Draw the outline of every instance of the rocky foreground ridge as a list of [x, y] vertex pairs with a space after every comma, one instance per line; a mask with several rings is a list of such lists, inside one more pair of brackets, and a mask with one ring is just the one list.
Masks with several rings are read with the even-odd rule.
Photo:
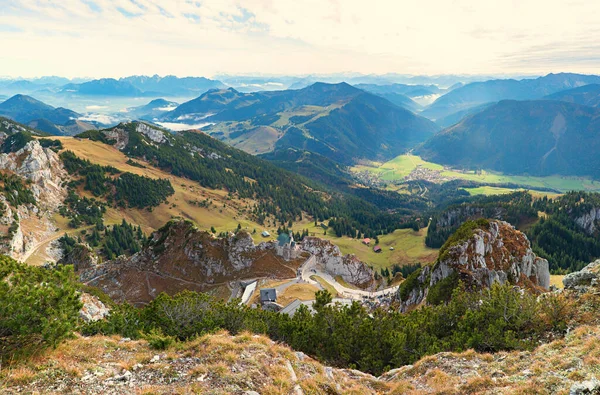
[[549, 289], [550, 278], [548, 262], [534, 254], [526, 236], [507, 222], [496, 220], [479, 220], [465, 223], [440, 250], [439, 258], [434, 265], [425, 267], [414, 273], [399, 290], [401, 303], [401, 310], [405, 311], [424, 302], [438, 303], [448, 299], [454, 287], [461, 281], [465, 286], [475, 289], [489, 287], [496, 282], [501, 284], [510, 283], [537, 293]]
[[81, 337], [65, 342], [55, 350], [17, 369], [1, 371], [0, 385], [3, 394], [37, 393], [50, 394], [78, 393], [95, 394], [166, 394], [181, 393], [254, 395], [259, 394], [469, 394], [596, 394], [600, 389], [600, 381], [596, 380], [598, 363], [600, 356], [600, 326], [581, 326], [571, 332], [564, 338], [538, 347], [532, 351], [483, 354], [470, 351], [462, 353], [442, 353], [424, 358], [414, 364], [392, 370], [379, 377], [353, 370], [325, 366], [300, 352], [296, 352], [265, 337], [247, 334], [232, 336], [225, 333], [204, 336], [194, 341], [173, 346], [164, 351], [152, 350], [145, 340], [133, 341], [126, 338], [96, 336], [88, 338]]

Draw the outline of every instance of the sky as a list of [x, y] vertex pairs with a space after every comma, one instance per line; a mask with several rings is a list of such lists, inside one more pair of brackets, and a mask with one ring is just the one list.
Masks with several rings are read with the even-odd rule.
[[213, 76], [219, 74], [301, 75], [352, 72], [367, 74], [397, 73], [419, 75], [464, 74], [541, 74], [564, 71], [600, 74], [600, 1], [582, 0], [243, 0], [0, 0], [0, 76], [37, 77], [47, 75], [74, 77], [118, 77], [133, 75]]

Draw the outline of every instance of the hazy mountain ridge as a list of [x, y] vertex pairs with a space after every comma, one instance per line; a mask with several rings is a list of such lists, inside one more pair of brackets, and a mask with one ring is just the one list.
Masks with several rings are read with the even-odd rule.
[[172, 75], [168, 75], [163, 77], [156, 75], [151, 76], [131, 76], [118, 79], [120, 81], [129, 83], [141, 91], [146, 92], [159, 92], [166, 95], [177, 96], [188, 96], [201, 94], [211, 89], [219, 89], [227, 87], [222, 82], [202, 77], [186, 77], [180, 78]]
[[393, 157], [423, 141], [437, 131], [437, 126], [431, 122], [393, 104], [387, 100], [344, 83], [336, 84], [316, 83], [306, 88], [295, 90], [260, 92], [245, 94], [230, 88], [226, 90], [210, 91], [164, 115], [162, 119], [171, 121], [175, 120], [191, 122], [201, 119], [216, 124], [206, 129], [209, 134], [251, 153], [264, 153], [278, 149], [293, 148], [312, 151], [348, 165], [358, 158], [381, 159]]
[[596, 132], [600, 126], [600, 110], [571, 103], [547, 100], [529, 101], [518, 101], [506, 100], [498, 103], [476, 114], [469, 116], [457, 124], [439, 133], [415, 151], [426, 160], [458, 167], [491, 169], [512, 174], [551, 175], [555, 174], [600, 177], [600, 164], [596, 154], [600, 148], [600, 137]]
[[423, 111], [422, 115], [432, 119], [438, 119], [453, 113], [486, 103], [509, 99], [514, 100], [525, 100], [538, 99], [551, 94], [568, 89], [595, 83], [600, 83], [600, 76], [568, 73], [550, 74], [538, 78], [517, 80], [513, 79], [501, 80], [493, 80], [471, 83], [451, 91], [438, 99]]
[[53, 124], [63, 125], [81, 116], [80, 114], [68, 109], [60, 107], [56, 108], [44, 103], [29, 96], [18, 94], [8, 99], [0, 104], [0, 115], [11, 118], [20, 123], [27, 123], [32, 121], [45, 120]]
[[596, 107], [600, 107], [600, 84], [590, 84], [587, 85], [559, 92], [546, 96], [545, 99], [563, 101], [587, 106]]

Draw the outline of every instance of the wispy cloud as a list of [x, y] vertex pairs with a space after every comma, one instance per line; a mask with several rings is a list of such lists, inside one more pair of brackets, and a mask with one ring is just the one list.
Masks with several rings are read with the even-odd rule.
[[576, 71], [595, 71], [599, 50], [592, 42], [598, 42], [597, 22], [600, 18], [600, 3], [585, 1], [426, 0], [414, 1], [374, 0], [367, 2], [355, 0], [92, 0], [14, 0], [0, 12], [0, 30], [3, 34], [1, 57], [3, 73], [30, 76], [49, 74], [76, 76], [119, 76], [133, 74], [211, 75], [218, 73], [276, 73], [301, 74], [352, 71], [368, 73], [479, 73], [560, 71], [556, 67]]

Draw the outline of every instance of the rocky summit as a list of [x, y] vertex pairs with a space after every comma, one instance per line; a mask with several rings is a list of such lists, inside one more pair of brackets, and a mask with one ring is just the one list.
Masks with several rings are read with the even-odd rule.
[[517, 230], [507, 222], [496, 220], [469, 221], [462, 225], [440, 250], [439, 256], [435, 264], [424, 268], [414, 273], [399, 289], [403, 312], [426, 301], [435, 304], [448, 300], [460, 280], [467, 288], [476, 289], [490, 287], [493, 283], [512, 284], [534, 292], [541, 292], [548, 289], [550, 285], [549, 265], [546, 260], [535, 255], [525, 234]]

